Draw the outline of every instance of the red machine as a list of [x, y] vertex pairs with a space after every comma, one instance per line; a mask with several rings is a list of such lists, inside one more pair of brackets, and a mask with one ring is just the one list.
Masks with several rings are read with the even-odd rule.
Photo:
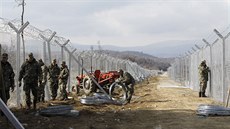
[[[99, 70], [94, 70], [96, 71], [92, 74], [91, 74], [92, 76], [103, 89], [108, 92], [111, 84], [114, 83], [116, 79], [120, 77], [119, 73], [116, 71], [110, 71], [106, 73], [101, 73], [101, 71]], [[91, 93], [96, 92], [98, 88], [97, 87], [95, 83], [93, 81], [88, 75], [82, 75], [84, 74], [77, 76], [76, 79], [78, 80], [78, 84], [76, 86], [77, 93], [79, 93], [80, 89], [83, 89], [85, 94], [88, 95]]]

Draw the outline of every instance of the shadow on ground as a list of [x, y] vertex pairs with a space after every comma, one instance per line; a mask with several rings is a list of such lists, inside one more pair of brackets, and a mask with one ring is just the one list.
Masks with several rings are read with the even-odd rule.
[[[25, 110], [18, 110], [14, 112], [17, 117], [26, 129], [230, 129], [230, 124], [229, 126], [230, 117], [203, 117], [197, 116], [195, 111], [191, 110], [137, 110], [133, 111], [131, 110], [119, 111], [93, 112], [88, 110], [84, 110], [80, 111], [80, 116], [76, 117], [64, 117], [60, 116], [50, 117], [45, 117], [31, 113], [25, 114]], [[10, 129], [14, 127], [8, 123], [7, 125], [6, 119], [0, 116], [0, 129]]]

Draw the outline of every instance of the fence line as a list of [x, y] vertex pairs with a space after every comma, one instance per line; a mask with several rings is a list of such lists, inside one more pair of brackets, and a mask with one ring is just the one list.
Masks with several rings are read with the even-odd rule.
[[207, 86], [207, 94], [212, 97], [216, 100], [222, 102], [226, 102], [227, 92], [230, 86], [230, 39], [229, 34], [230, 36], [230, 30], [228, 26], [224, 31], [220, 33], [220, 32], [215, 29], [214, 30], [213, 35], [208, 37], [208, 39], [203, 39], [201, 40], [203, 44], [202, 47], [196, 45], [189, 51], [187, 51], [183, 57], [176, 58], [175, 61], [168, 70], [169, 75], [171, 78], [196, 91], [199, 91], [199, 82], [198, 67], [202, 60], [206, 60], [206, 62], [210, 69], [211, 70], [209, 80]]
[[[17, 80], [18, 78], [19, 71], [21, 64], [25, 61], [21, 60], [26, 57], [20, 53], [21, 49], [23, 51], [20, 44], [20, 37], [19, 33], [23, 30], [19, 28], [24, 28], [25, 46], [25, 50], [27, 54], [33, 52], [36, 59], [42, 59], [47, 66], [50, 65], [52, 59], [56, 58], [59, 65], [62, 61], [66, 61], [68, 66], [70, 67], [70, 76], [68, 84], [68, 91], [71, 91], [71, 86], [75, 85], [76, 81], [75, 77], [81, 73], [80, 62], [83, 63], [84, 68], [88, 71], [99, 69], [103, 72], [111, 71], [117, 70], [121, 68], [131, 73], [137, 81], [139, 81], [150, 76], [156, 75], [157, 71], [145, 69], [141, 67], [135, 63], [128, 60], [124, 60], [111, 57], [103, 53], [98, 52], [93, 50], [82, 51], [74, 49], [73, 44], [70, 40], [60, 36], [56, 32], [49, 29], [43, 30], [43, 31], [33, 26], [27, 21], [23, 27], [19, 20], [11, 20], [0, 18], [0, 36], [3, 35], [0, 40], [0, 44], [8, 45], [8, 51], [11, 50], [13, 51], [9, 54], [9, 62], [11, 62], [13, 67], [16, 74], [15, 81], [16, 79], [16, 90], [17, 94], [14, 92], [9, 102], [13, 106], [18, 106], [24, 103], [21, 101], [24, 97], [21, 86], [19, 89]], [[45, 87], [46, 98], [44, 99], [49, 100], [50, 98], [49, 94], [50, 92], [48, 86]], [[78, 59], [78, 64], [76, 61], [75, 59]], [[71, 61], [74, 59], [75, 61]]]

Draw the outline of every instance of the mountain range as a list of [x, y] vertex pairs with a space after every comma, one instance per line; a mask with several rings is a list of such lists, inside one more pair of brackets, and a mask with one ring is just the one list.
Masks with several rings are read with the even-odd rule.
[[[143, 53], [151, 55], [156, 57], [167, 58], [174, 57], [178, 57], [179, 55], [183, 55], [195, 45], [195, 43], [193, 43], [197, 40], [174, 40], [170, 41], [164, 41], [151, 44], [143, 46], [137, 46], [125, 47], [121, 47], [114, 45], [105, 45], [101, 44], [100, 46], [102, 50], [109, 50], [122, 52], [123, 51], [134, 51]], [[42, 42], [40, 41], [34, 40], [30, 40], [26, 42], [26, 44], [27, 50], [31, 51], [35, 51], [35, 52], [42, 48]], [[71, 46], [73, 47], [78, 49], [76, 50], [89, 50], [93, 47], [94, 50], [98, 50], [99, 49], [99, 45], [88, 45], [73, 43], [72, 41]]]
[[[123, 47], [119, 47], [114, 45], [101, 45], [101, 48], [104, 50], [122, 51], [135, 51], [144, 53], [157, 57], [169, 58], [172, 57], [177, 57], [177, 56], [185, 54], [186, 51], [191, 50], [191, 49], [194, 45], [195, 40], [173, 40], [171, 41], [165, 41], [152, 44], [151, 44], [144, 46]], [[75, 44], [74, 46], [78, 49], [87, 50], [91, 50], [89, 49], [93, 46], [94, 49], [98, 49], [98, 45], [89, 45]]]

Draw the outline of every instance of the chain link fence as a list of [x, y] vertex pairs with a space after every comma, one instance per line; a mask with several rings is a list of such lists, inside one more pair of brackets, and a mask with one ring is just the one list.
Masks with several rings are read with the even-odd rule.
[[229, 38], [230, 32], [230, 26], [223, 31], [221, 33], [215, 29], [213, 33], [208, 37], [206, 39], [202, 39], [200, 42], [203, 44], [199, 46], [196, 44], [192, 49], [192, 50], [186, 52], [184, 56], [179, 57], [175, 59], [175, 61], [168, 70], [169, 76], [176, 81], [177, 81], [186, 86], [196, 91], [199, 91], [200, 87], [199, 86], [199, 79], [198, 68], [201, 62], [201, 61], [205, 60], [211, 71], [210, 73], [209, 80], [207, 86], [207, 90], [206, 88], [207, 95], [212, 97], [216, 100], [222, 102], [226, 102], [226, 99], [228, 94], [228, 90], [230, 86], [230, 36]]
[[[0, 18], [0, 42], [3, 46], [3, 51], [8, 52], [9, 56], [9, 61], [12, 65], [15, 73], [16, 74], [15, 79], [16, 87], [15, 92], [11, 93], [11, 97], [9, 101], [9, 106], [18, 106], [21, 104], [25, 105], [22, 100], [24, 100], [24, 94], [22, 91], [22, 87], [18, 87], [18, 79], [20, 67], [26, 59], [28, 54], [31, 52], [33, 53], [36, 60], [43, 59], [45, 65], [49, 66], [52, 60], [56, 58], [59, 67], [62, 61], [66, 61], [67, 64], [70, 70], [70, 74], [67, 91], [71, 92], [71, 86], [76, 85], [76, 76], [81, 74], [82, 69], [81, 66], [83, 66], [88, 72], [92, 72], [97, 69], [101, 70], [102, 72], [113, 71], [120, 69], [122, 69], [132, 74], [137, 81], [140, 81], [147, 77], [156, 75], [158, 71], [150, 70], [141, 67], [135, 63], [128, 60], [124, 60], [112, 57], [100, 52], [92, 50], [86, 50], [84, 51], [78, 50], [73, 47], [73, 43], [69, 40], [60, 36], [54, 31], [48, 29], [44, 30], [41, 30], [33, 26], [28, 22], [21, 26], [21, 22], [17, 20], [11, 20]], [[46, 100], [50, 100], [50, 93], [48, 83], [45, 88], [46, 96]], [[23, 48], [21, 36], [22, 31], [23, 31], [25, 44]]]

